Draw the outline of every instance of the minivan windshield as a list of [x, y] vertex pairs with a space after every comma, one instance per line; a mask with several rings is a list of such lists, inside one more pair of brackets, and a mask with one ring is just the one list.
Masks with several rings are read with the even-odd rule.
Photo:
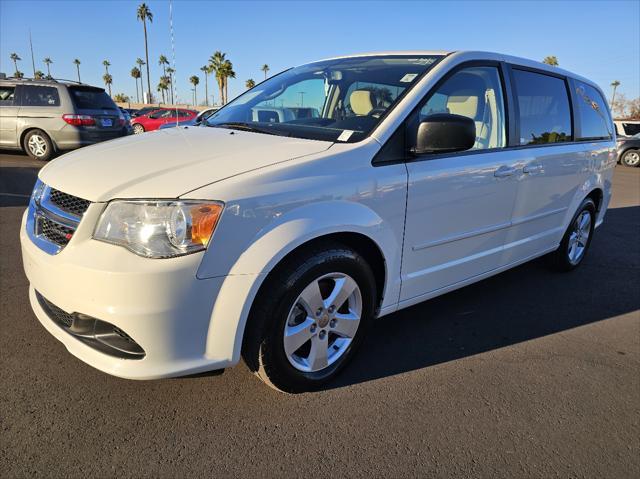
[[290, 69], [263, 82], [243, 94], [215, 113], [206, 120], [207, 126], [245, 130], [261, 133], [329, 141], [357, 142], [365, 138], [381, 119], [418, 80], [425, 73], [442, 57], [434, 55], [388, 55], [341, 58], [317, 62]]

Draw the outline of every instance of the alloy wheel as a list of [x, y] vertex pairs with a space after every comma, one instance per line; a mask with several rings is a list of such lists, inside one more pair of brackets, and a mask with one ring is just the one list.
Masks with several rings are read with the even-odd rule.
[[293, 367], [302, 372], [317, 372], [329, 367], [344, 356], [357, 332], [362, 314], [362, 296], [359, 286], [354, 279], [343, 273], [334, 272], [322, 276], [311, 282], [300, 294], [292, 306], [285, 325], [283, 341], [286, 356]]
[[581, 260], [585, 253], [591, 231], [591, 226], [592, 220], [590, 211], [584, 210], [578, 216], [574, 222], [572, 230], [569, 239], [567, 252], [569, 261], [572, 265], [578, 264]]
[[29, 149], [34, 156], [41, 157], [46, 155], [47, 149], [47, 144], [44, 138], [37, 134], [33, 134], [29, 139], [27, 144]]

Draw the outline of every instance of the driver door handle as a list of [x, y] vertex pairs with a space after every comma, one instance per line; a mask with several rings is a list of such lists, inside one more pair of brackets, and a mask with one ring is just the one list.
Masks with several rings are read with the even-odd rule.
[[503, 165], [494, 171], [494, 176], [498, 178], [503, 178], [513, 176], [518, 170], [518, 168]]

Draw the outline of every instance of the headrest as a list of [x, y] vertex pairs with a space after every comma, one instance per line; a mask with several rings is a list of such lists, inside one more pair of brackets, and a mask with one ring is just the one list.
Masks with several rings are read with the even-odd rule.
[[368, 115], [372, 111], [374, 107], [372, 95], [371, 91], [365, 90], [356, 90], [351, 93], [350, 98], [350, 102], [351, 108], [356, 115]]
[[478, 109], [478, 97], [476, 96], [458, 95], [448, 96], [447, 107], [450, 113], [465, 116], [474, 119], [477, 117]]

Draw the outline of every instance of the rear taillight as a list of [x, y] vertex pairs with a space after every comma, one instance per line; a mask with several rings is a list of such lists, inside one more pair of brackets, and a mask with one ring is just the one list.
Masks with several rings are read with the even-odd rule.
[[95, 120], [92, 116], [88, 115], [64, 114], [62, 117], [65, 122], [71, 125], [76, 126], [93, 126], [96, 124]]

